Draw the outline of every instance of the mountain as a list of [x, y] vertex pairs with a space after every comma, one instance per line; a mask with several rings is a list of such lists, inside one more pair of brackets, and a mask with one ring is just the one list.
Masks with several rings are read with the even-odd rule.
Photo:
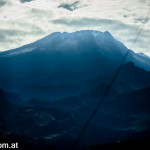
[[[129, 51], [122, 43], [113, 38], [113, 36], [108, 32], [101, 33], [103, 32], [88, 30], [71, 33], [61, 33], [57, 32], [50, 35], [42, 39], [28, 45], [15, 49], [0, 53], [0, 69], [2, 73], [0, 76], [0, 87], [8, 91], [17, 93], [21, 94], [24, 98], [41, 98], [54, 100], [54, 99], [68, 96], [68, 94], [75, 95], [92, 87], [89, 87], [83, 82], [97, 76], [105, 76], [109, 74], [113, 74], [122, 59], [127, 51]], [[147, 70], [150, 70], [150, 60], [148, 56], [141, 55], [134, 53], [132, 50], [126, 62], [132, 62], [136, 65]]]
[[[28, 55], [32, 55], [30, 54], [35, 53], [38, 55], [38, 53], [42, 52], [43, 53], [51, 53], [51, 55], [54, 53], [58, 53], [62, 52], [67, 55], [70, 55], [86, 53], [98, 54], [99, 55], [106, 59], [112, 60], [118, 62], [122, 58], [118, 58], [127, 52], [128, 51], [127, 47], [117, 40], [113, 38], [113, 36], [107, 31], [103, 33], [98, 31], [90, 30], [81, 30], [83, 31], [79, 31], [72, 33], [65, 33], [67, 32], [62, 33], [58, 32], [51, 34], [46, 37], [35, 42], [21, 47], [19, 48], [7, 51], [1, 53], [0, 57], [10, 57], [18, 55], [20, 55], [28, 53]], [[150, 57], [147, 56], [141, 53], [137, 53], [137, 54], [132, 51], [130, 52], [131, 58], [132, 56], [132, 61], [133, 61], [142, 67], [150, 71], [150, 66], [149, 68], [150, 62]]]
[[5, 143], [18, 141], [22, 149], [35, 149], [39, 150], [50, 149], [70, 149], [76, 138], [78, 136], [87, 120], [97, 105], [113, 77], [122, 59], [127, 52], [130, 51], [129, 55], [122, 67], [114, 83], [108, 93], [100, 109], [94, 117], [85, 133], [78, 144], [80, 150], [82, 147], [87, 148], [92, 145], [104, 144], [124, 140], [138, 140], [146, 138], [150, 139], [150, 79], [150, 58], [142, 53], [134, 53], [117, 40], [108, 32], [102, 32], [90, 30], [85, 30], [72, 33], [63, 33], [57, 32], [50, 35], [33, 43], [23, 46], [19, 48], [0, 53], [0, 141]]

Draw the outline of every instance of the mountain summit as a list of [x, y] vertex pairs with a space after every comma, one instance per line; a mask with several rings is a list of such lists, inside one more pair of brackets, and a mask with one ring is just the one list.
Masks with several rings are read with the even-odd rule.
[[[82, 90], [86, 90], [87, 86], [82, 83], [86, 80], [88, 80], [97, 76], [102, 76], [107, 74], [113, 74], [116, 70], [125, 54], [130, 50], [122, 43], [117, 40], [107, 31], [103, 33], [98, 31], [90, 30], [85, 30], [72, 33], [63, 33], [57, 32], [52, 34], [33, 43], [23, 46], [19, 48], [0, 53], [0, 69], [2, 73], [0, 75], [0, 87], [6, 90], [14, 92], [18, 92], [21, 94], [29, 96], [31, 94], [40, 96], [38, 91], [46, 93], [51, 96], [52, 100], [55, 96], [56, 97], [68, 94], [72, 95]], [[126, 62], [133, 62], [137, 66], [150, 71], [150, 58], [144, 55], [134, 53], [132, 50], [126, 61]], [[42, 93], [40, 97], [43, 97]], [[78, 83], [83, 85], [76, 84]]]
[[[19, 48], [7, 51], [0, 53], [0, 58], [3, 57], [13, 57], [24, 54], [25, 55], [31, 55], [37, 53], [43, 53], [41, 54], [48, 53], [46, 54], [55, 53], [59, 53], [71, 55], [76, 55], [86, 53], [94, 53], [98, 55], [104, 59], [111, 62], [112, 64], [111, 60], [118, 63], [122, 58], [125, 53], [129, 50], [124, 44], [113, 38], [113, 37], [108, 31], [104, 32], [105, 33], [93, 30], [81, 30], [83, 31], [72, 32], [74, 33], [69, 33], [63, 32], [65, 33], [56, 32], [49, 35], [33, 43], [23, 46]], [[128, 56], [128, 61], [132, 61], [138, 66], [147, 70], [150, 70], [150, 57], [147, 56], [141, 53], [135, 53], [131, 50], [129, 58]]]

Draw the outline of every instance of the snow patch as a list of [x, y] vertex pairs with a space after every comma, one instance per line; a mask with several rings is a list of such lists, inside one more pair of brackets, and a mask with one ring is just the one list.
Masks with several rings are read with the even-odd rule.
[[36, 48], [34, 47], [32, 48], [26, 48], [22, 50], [15, 52], [10, 53], [5, 56], [8, 56], [17, 55], [26, 53], [30, 52]]

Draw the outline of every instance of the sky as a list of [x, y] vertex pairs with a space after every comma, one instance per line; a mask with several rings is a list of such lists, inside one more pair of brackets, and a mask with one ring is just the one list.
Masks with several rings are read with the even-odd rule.
[[[150, 56], [150, 5], [150, 0], [111, 0], [0, 0], [0, 51], [3, 51], [16, 48], [26, 44], [28, 44], [44, 37], [54, 32], [73, 32], [81, 30], [97, 30], [103, 32], [108, 31], [117, 39], [125, 44], [128, 48], [133, 50], [136, 52], [144, 53]], [[139, 36], [134, 46], [133, 43], [136, 38], [139, 31], [141, 31]]]

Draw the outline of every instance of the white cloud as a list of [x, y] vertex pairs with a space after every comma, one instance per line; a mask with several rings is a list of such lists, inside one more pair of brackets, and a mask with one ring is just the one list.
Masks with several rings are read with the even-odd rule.
[[[7, 0], [1, 4], [0, 11], [0, 39], [0, 43], [1, 51], [10, 49], [18, 47], [22, 45], [27, 44], [34, 41], [39, 39], [53, 32], [59, 31], [64, 32], [70, 32], [83, 29], [91, 29], [103, 31], [107, 30], [107, 31], [111, 32], [114, 37], [122, 41], [127, 47], [131, 48], [132, 43], [135, 38], [138, 31], [139, 31], [142, 27], [143, 31], [139, 38], [137, 42], [132, 48], [134, 50], [138, 52], [144, 52], [150, 56], [150, 37], [149, 39], [150, 31], [150, 18], [145, 23], [145, 17], [147, 13], [150, 8], [150, 0], [131, 0], [133, 1], [125, 0], [127, 1], [119, 0], [81, 0], [83, 1], [75, 0], [57, 0], [27, 0], [28, 2], [21, 3], [20, 0]], [[63, 5], [61, 4], [69, 4], [66, 6], [72, 7], [72, 4], [74, 4], [72, 11], [69, 10], [64, 7], [58, 7]]]

